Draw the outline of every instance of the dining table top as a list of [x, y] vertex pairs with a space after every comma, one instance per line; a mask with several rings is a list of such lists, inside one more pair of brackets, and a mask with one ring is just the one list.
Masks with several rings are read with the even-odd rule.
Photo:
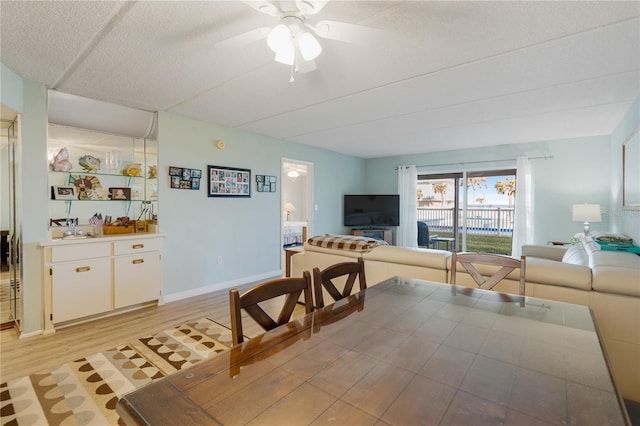
[[117, 411], [126, 424], [170, 425], [272, 425], [373, 424], [387, 425], [604, 424], [619, 425], [630, 424], [622, 400], [616, 390], [590, 309], [584, 306], [402, 277], [393, 277], [307, 315], [251, 339], [213, 357], [131, 392], [118, 400]]

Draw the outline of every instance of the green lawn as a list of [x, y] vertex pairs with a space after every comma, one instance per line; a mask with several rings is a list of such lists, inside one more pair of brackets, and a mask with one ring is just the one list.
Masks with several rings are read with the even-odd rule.
[[[505, 236], [479, 235], [475, 234], [467, 234], [467, 251], [492, 253], [510, 255], [511, 253], [511, 237]], [[453, 237], [453, 233], [441, 232], [437, 232], [437, 235], [441, 237]]]

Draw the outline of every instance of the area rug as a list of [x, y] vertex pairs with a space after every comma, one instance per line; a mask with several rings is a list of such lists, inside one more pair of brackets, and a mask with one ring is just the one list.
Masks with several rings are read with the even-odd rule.
[[231, 347], [231, 334], [229, 329], [208, 319], [202, 319], [159, 332], [93, 355], [14, 380], [0, 384], [0, 414], [3, 425], [115, 425], [122, 424], [115, 410], [118, 399], [129, 392], [167, 375], [185, 368]]

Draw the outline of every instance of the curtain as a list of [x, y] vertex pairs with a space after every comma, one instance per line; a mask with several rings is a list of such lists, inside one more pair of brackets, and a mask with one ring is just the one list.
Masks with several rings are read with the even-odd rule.
[[417, 170], [415, 165], [410, 166], [398, 166], [398, 193], [400, 197], [400, 225], [397, 229], [396, 245], [406, 247], [417, 247]]
[[533, 202], [532, 204], [533, 182], [530, 162], [527, 157], [517, 157], [516, 162], [516, 185], [515, 208], [514, 226], [512, 242], [512, 256], [520, 258], [522, 251], [522, 245], [533, 243]]

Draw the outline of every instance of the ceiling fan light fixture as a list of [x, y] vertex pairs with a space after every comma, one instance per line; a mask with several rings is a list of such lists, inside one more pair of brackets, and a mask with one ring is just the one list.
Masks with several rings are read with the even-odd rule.
[[267, 38], [267, 43], [271, 50], [277, 53], [279, 53], [285, 50], [292, 50], [293, 48], [291, 33], [291, 31], [289, 27], [283, 24], [279, 24], [271, 30]]
[[310, 32], [306, 32], [299, 35], [297, 39], [301, 54], [304, 60], [309, 61], [314, 59], [319, 56], [322, 51], [322, 47], [314, 36]]
[[295, 55], [294, 50], [292, 45], [290, 49], [284, 49], [276, 53], [275, 57], [275, 61], [284, 64], [289, 65], [293, 65], [295, 61]]

